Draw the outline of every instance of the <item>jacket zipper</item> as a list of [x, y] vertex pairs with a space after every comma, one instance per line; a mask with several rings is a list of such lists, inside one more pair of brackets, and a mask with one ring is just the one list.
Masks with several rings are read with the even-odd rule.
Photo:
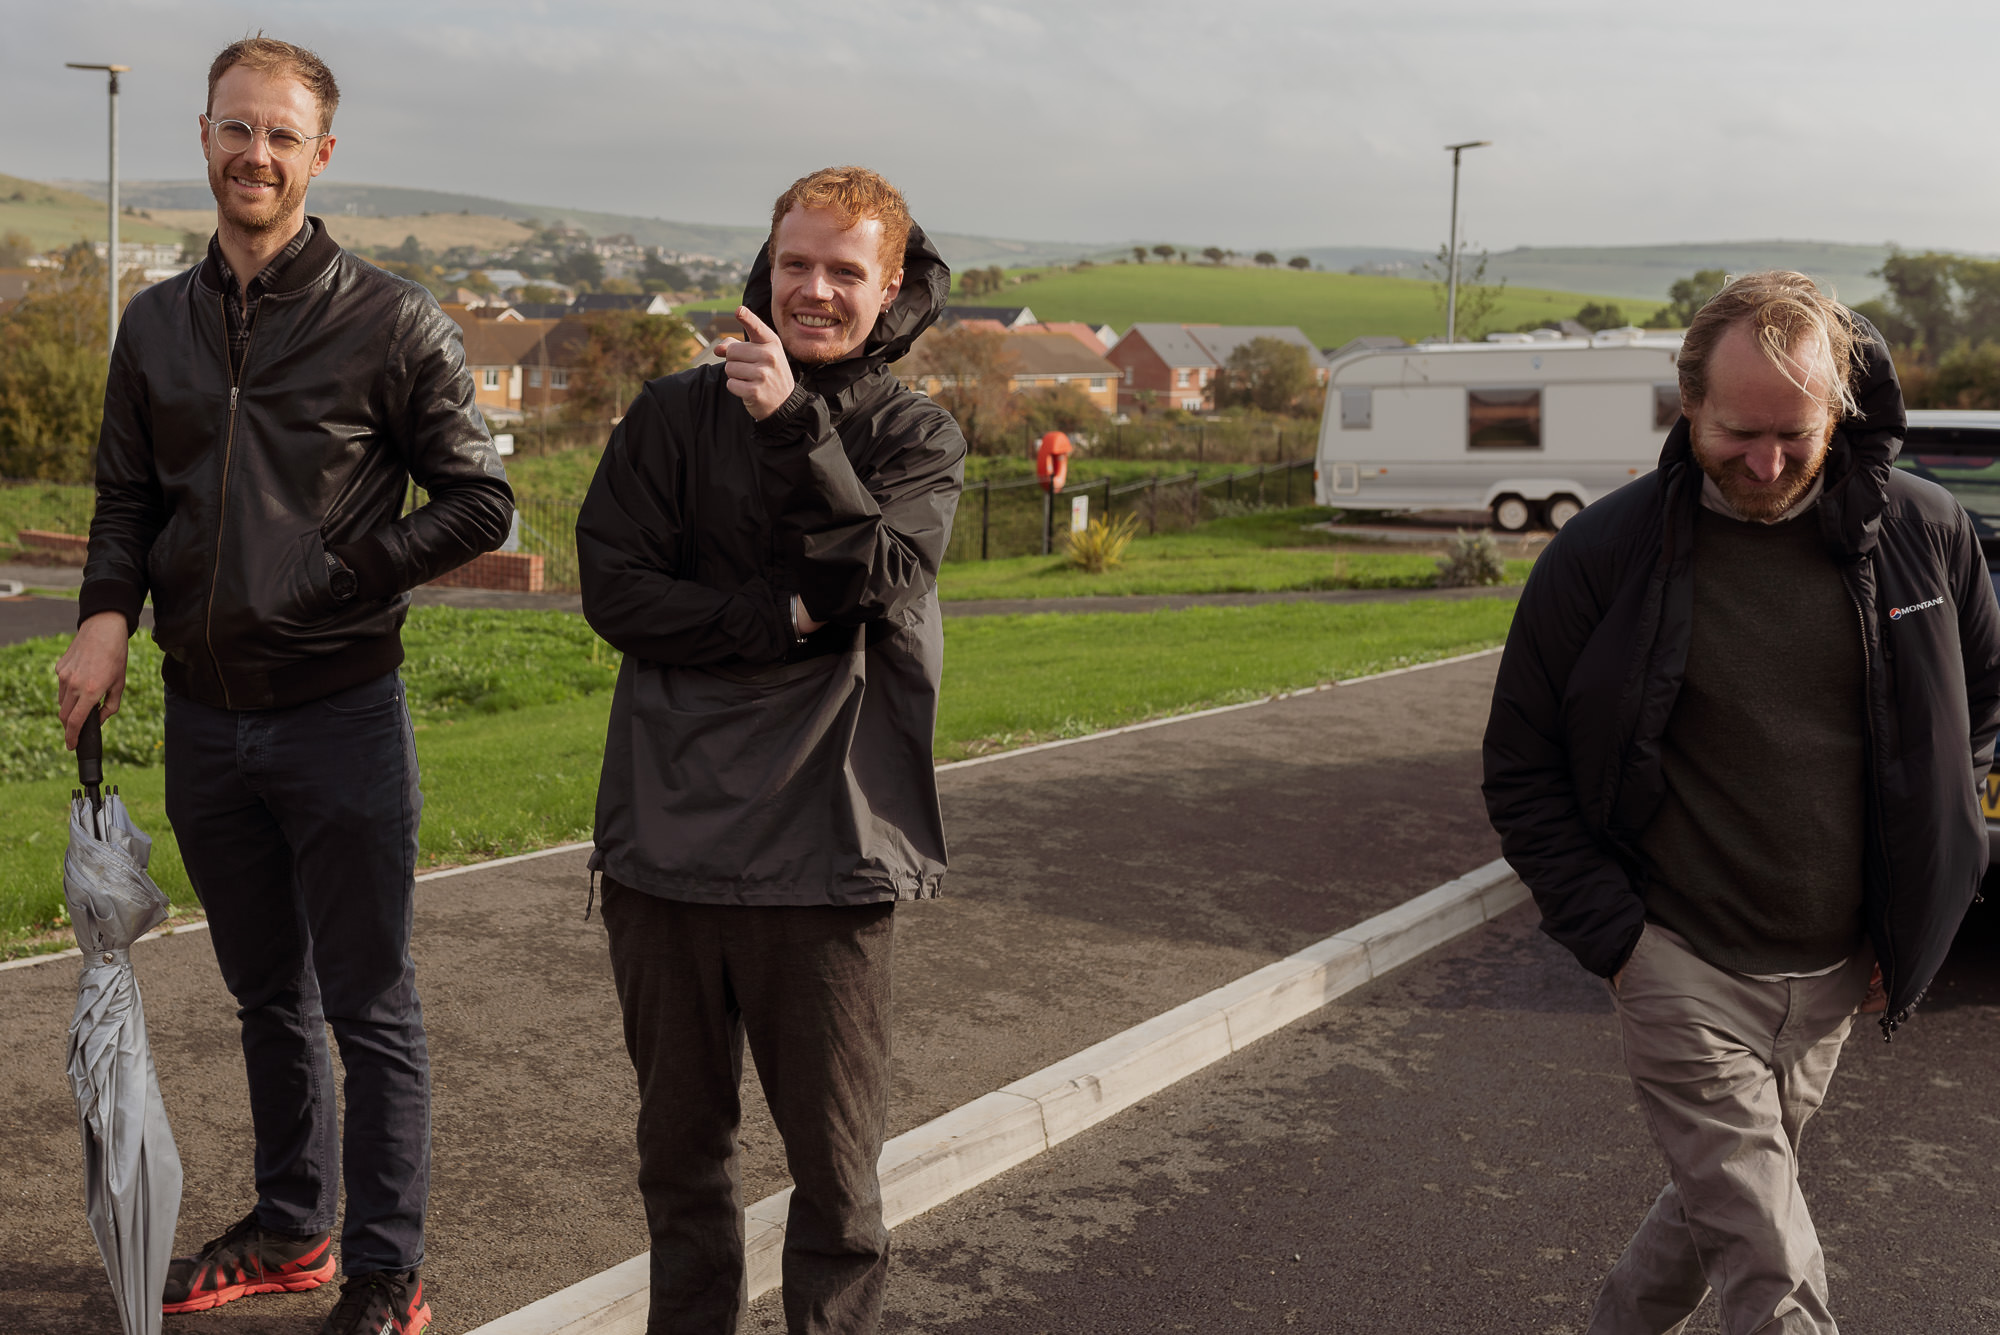
[[[1864, 734], [1868, 748], [1868, 779], [1873, 818], [1870, 823], [1874, 832], [1878, 859], [1882, 860], [1882, 871], [1885, 899], [1889, 892], [1889, 875], [1886, 857], [1886, 845], [1880, 825], [1881, 805], [1878, 779], [1879, 749], [1874, 732], [1873, 668], [1864, 609], [1860, 598], [1849, 588], [1850, 601], [1856, 612], [1864, 665]], [[1889, 916], [1885, 911], [1882, 929], [1891, 949], [1891, 958], [1877, 961], [1882, 970], [1885, 1005], [1894, 992], [1894, 969], [1892, 929]], [[1885, 1041], [1891, 1041], [1896, 1024], [1886, 1007], [1880, 1021]]]
[[[225, 707], [232, 707], [228, 683], [213, 645], [213, 613], [220, 573], [222, 535], [226, 521], [229, 478], [240, 393], [239, 366], [228, 354], [228, 317], [225, 294], [217, 299], [223, 318], [225, 341], [225, 359], [231, 382], [228, 419], [215, 534], [215, 556], [212, 569], [210, 594], [204, 625], [204, 640], [222, 690]], [[240, 366], [246, 368], [250, 341], [254, 334], [257, 313], [253, 312]]]

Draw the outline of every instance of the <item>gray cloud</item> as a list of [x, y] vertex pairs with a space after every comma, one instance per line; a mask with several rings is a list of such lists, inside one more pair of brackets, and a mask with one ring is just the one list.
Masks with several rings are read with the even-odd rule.
[[922, 220], [940, 230], [1104, 242], [1139, 236], [1236, 247], [1365, 244], [1429, 247], [1442, 240], [1450, 183], [1442, 143], [1465, 137], [1497, 141], [1467, 158], [1464, 212], [1469, 237], [1493, 247], [1781, 236], [2000, 250], [2000, 191], [1990, 167], [1989, 62], [2000, 14], [1972, 4], [1730, 3], [1702, 0], [1642, 9], [1587, 0], [1284, 3], [851, 0], [839, 6], [740, 0], [701, 4], [292, 2], [84, 3], [14, 14], [0, 61], [0, 116], [13, 128], [0, 170], [42, 178], [102, 175], [102, 86], [60, 66], [65, 59], [128, 61], [124, 170], [131, 178], [198, 176], [194, 125], [207, 59], [227, 40], [259, 27], [319, 49], [343, 81], [335, 176], [700, 221], [754, 223], [792, 177], [830, 161], [865, 161], [899, 181]]

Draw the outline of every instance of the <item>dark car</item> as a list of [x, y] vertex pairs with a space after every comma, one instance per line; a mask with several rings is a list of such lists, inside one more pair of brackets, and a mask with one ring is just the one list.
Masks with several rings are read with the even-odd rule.
[[[2000, 593], [2000, 411], [1917, 411], [1909, 412], [1906, 442], [1896, 464], [1948, 488], [1970, 516], [1979, 536], [1996, 589]], [[2000, 864], [2000, 767], [1987, 776], [1982, 802], [1994, 861]]]

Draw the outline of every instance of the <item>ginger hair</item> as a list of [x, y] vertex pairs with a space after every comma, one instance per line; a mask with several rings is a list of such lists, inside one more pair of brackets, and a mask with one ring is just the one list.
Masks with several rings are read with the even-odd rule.
[[829, 209], [838, 217], [844, 230], [869, 217], [882, 222], [880, 257], [886, 275], [892, 275], [903, 268], [903, 257], [912, 223], [903, 195], [880, 174], [857, 165], [823, 168], [797, 180], [779, 197], [773, 207], [770, 240], [775, 252], [776, 232], [781, 221], [795, 208]]

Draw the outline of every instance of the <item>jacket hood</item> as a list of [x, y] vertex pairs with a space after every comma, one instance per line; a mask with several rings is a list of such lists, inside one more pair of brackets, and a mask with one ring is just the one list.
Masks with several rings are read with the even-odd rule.
[[[1855, 367], [1854, 396], [1860, 412], [1845, 415], [1836, 426], [1823, 476], [1824, 484], [1819, 507], [1822, 530], [1835, 549], [1856, 556], [1875, 547], [1887, 501], [1887, 480], [1906, 432], [1906, 415], [1900, 385], [1886, 341], [1868, 320], [1850, 312], [1859, 332], [1852, 358]], [[1659, 466], [1663, 473], [1680, 464], [1695, 469], [1689, 425], [1685, 417], [1679, 419], [1665, 440]]]
[[[871, 367], [886, 365], [905, 356], [918, 337], [938, 319], [947, 304], [950, 288], [950, 269], [921, 228], [912, 222], [903, 257], [903, 284], [893, 303], [878, 319], [858, 358], [849, 359]], [[755, 259], [745, 286], [742, 303], [767, 324], [773, 324], [771, 308], [772, 290], [768, 239]]]

